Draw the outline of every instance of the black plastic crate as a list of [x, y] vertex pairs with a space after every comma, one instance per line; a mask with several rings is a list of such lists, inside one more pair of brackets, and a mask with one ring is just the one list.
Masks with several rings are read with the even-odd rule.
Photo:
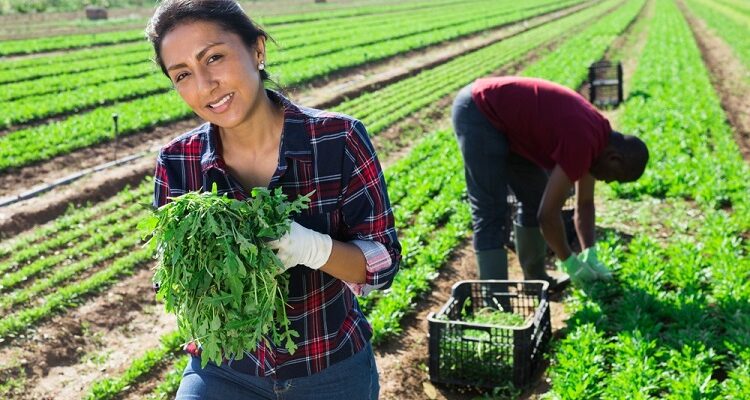
[[[552, 334], [549, 305], [547, 297], [548, 283], [544, 281], [472, 280], [456, 282], [452, 289], [452, 296], [439, 311], [428, 315], [429, 333], [429, 371], [431, 382], [482, 388], [507, 387], [510, 382], [518, 389], [529, 385], [534, 374], [540, 370]], [[524, 319], [523, 324], [518, 326], [505, 326], [465, 322], [465, 315], [471, 315], [486, 307], [508, 310]]]
[[589, 98], [590, 102], [599, 107], [618, 106], [623, 100], [623, 72], [621, 63], [614, 64], [606, 60], [593, 63], [589, 68], [589, 76], [588, 80], [589, 88]]

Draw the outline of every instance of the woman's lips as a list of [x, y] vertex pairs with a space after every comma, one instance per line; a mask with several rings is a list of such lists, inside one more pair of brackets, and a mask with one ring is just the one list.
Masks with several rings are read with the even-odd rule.
[[234, 93], [229, 93], [223, 97], [217, 102], [207, 106], [212, 112], [217, 113], [222, 113], [228, 109], [234, 97]]

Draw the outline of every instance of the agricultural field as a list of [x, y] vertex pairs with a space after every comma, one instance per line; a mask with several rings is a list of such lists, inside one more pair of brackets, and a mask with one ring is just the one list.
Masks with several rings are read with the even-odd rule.
[[[364, 123], [383, 166], [403, 257], [392, 287], [357, 299], [372, 328], [383, 399], [597, 399], [601, 398], [750, 399], [750, 91], [750, 4], [740, 0], [331, 0], [318, 4], [308, 0], [242, 1], [243, 7], [275, 39], [268, 51], [268, 69], [275, 82], [298, 104], [350, 114]], [[152, 290], [155, 251], [144, 245], [142, 222], [150, 213], [156, 152], [160, 145], [201, 123], [154, 63], [143, 30], [152, 10], [142, 1], [113, 2], [109, 21], [86, 21], [73, 0], [34, 14], [18, 14], [23, 2], [8, 1], [1, 6], [0, 59], [0, 399], [173, 399], [189, 357], [182, 350], [185, 339]], [[634, 184], [597, 184], [597, 231], [601, 259], [613, 267], [615, 280], [569, 289], [550, 299], [552, 338], [530, 386], [514, 387], [508, 382], [483, 390], [430, 383], [427, 316], [448, 301], [453, 283], [477, 278], [463, 165], [450, 122], [450, 107], [457, 90], [481, 76], [519, 75], [549, 79], [587, 95], [588, 66], [604, 59], [623, 63], [625, 103], [602, 111], [617, 130], [639, 136], [648, 144], [651, 156], [645, 174]], [[510, 253], [510, 279], [523, 278], [517, 259]]]

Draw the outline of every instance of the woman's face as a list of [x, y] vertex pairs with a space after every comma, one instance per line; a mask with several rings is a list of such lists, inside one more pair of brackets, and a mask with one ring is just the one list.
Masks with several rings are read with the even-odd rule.
[[264, 60], [264, 39], [260, 37], [255, 49], [248, 48], [239, 36], [211, 22], [195, 21], [180, 24], [165, 36], [161, 45], [161, 56], [170, 78], [181, 97], [195, 113], [205, 120], [224, 128], [233, 128], [248, 120], [264, 95], [262, 81], [258, 67], [259, 62]]

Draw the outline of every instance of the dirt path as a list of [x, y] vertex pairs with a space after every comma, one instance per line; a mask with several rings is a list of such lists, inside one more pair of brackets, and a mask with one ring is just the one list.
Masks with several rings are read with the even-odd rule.
[[750, 163], [750, 95], [750, 71], [734, 54], [732, 48], [711, 29], [707, 25], [704, 21], [695, 16], [681, 0], [679, 6], [688, 21], [694, 37], [701, 51], [704, 61], [710, 72], [712, 83], [720, 97], [722, 105], [733, 128], [736, 141], [745, 160]]
[[[301, 103], [312, 107], [325, 108], [351, 97], [413, 75], [424, 69], [440, 64], [460, 54], [489, 45], [555, 19], [560, 18], [591, 4], [587, 3], [548, 14], [460, 40], [439, 45], [353, 70], [327, 83], [312, 85], [292, 93], [291, 97]], [[153, 154], [146, 159], [114, 169], [106, 174], [98, 174], [52, 191], [47, 194], [0, 209], [0, 230], [5, 235], [12, 235], [55, 217], [71, 203], [77, 204], [110, 196], [126, 184], [138, 181], [153, 172]], [[77, 172], [112, 160], [115, 149], [114, 143], [105, 143], [86, 148], [39, 164], [0, 174], [0, 197], [17, 195], [37, 185], [43, 185]], [[121, 138], [116, 145], [118, 157], [156, 149], [163, 143], [202, 122], [195, 118]]]

